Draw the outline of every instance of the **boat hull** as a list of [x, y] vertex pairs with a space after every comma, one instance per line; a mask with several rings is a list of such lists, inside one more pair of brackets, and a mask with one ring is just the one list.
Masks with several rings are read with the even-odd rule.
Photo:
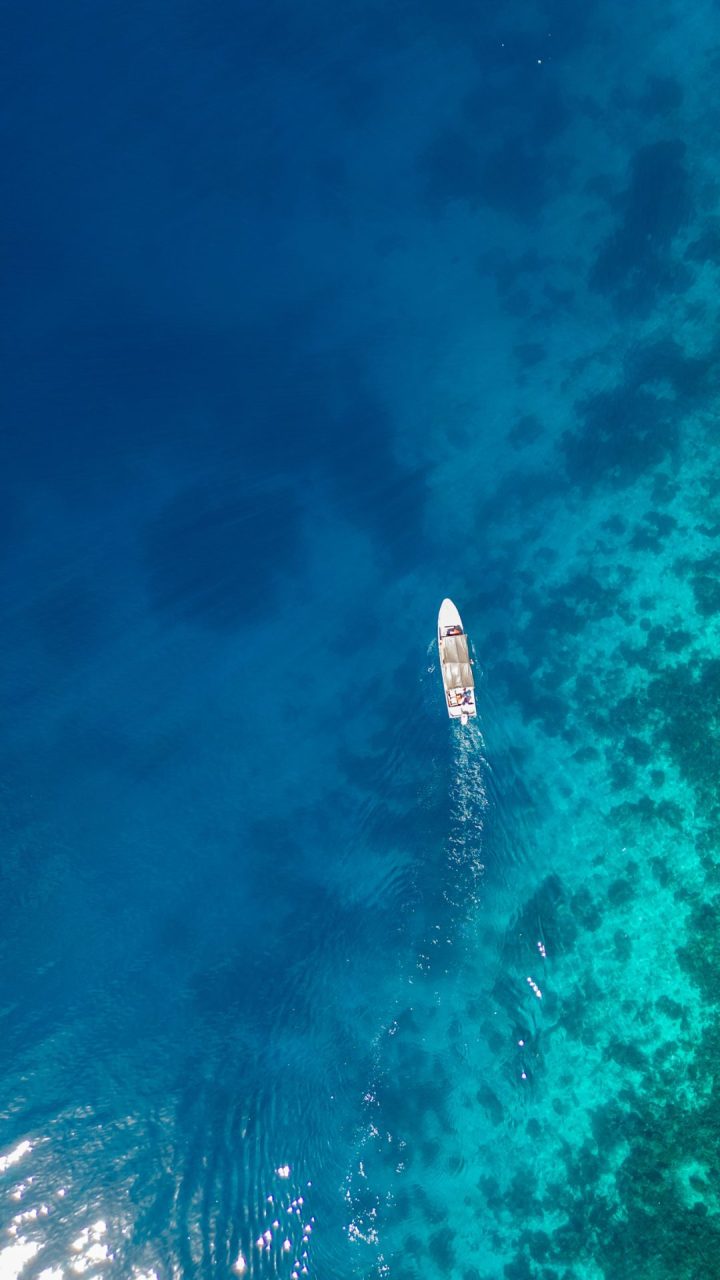
[[477, 716], [474, 675], [472, 669], [472, 659], [469, 654], [468, 641], [459, 612], [452, 601], [446, 597], [441, 604], [438, 617], [438, 646], [446, 705], [449, 717], [465, 723], [469, 719]]

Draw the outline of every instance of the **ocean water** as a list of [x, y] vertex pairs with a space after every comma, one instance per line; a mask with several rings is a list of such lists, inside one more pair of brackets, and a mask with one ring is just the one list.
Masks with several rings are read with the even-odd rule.
[[[720, 1274], [718, 1053], [720, 680], [720, 175], [718, 171], [720, 16], [713, 0], [578, 3], [286, 2], [38, 4], [5, 6], [1, 127], [5, 160], [0, 627], [2, 853], [0, 857], [0, 1276], [4, 1280], [197, 1280], [244, 1275], [254, 1280], [710, 1280]], [[445, 717], [433, 634], [442, 596], [456, 599], [475, 648], [481, 718], [463, 731]]]

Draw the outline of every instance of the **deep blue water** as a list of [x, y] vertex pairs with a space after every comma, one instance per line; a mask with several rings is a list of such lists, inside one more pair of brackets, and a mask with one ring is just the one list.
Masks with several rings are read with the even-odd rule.
[[[714, 757], [700, 748], [718, 704], [714, 397], [717, 389], [716, 6], [598, 4], [374, 3], [45, 4], [5, 7], [2, 236], [5, 258], [0, 487], [2, 762], [0, 1109], [0, 1161], [0, 1274], [143, 1277], [281, 1276], [540, 1280], [712, 1275], [674, 1250], [691, 1214], [701, 1257], [716, 1241], [717, 1204], [702, 1200], [715, 1116], [680, 1157], [655, 1111], [647, 1164], [676, 1165], [686, 1199], [665, 1205], [665, 1235], [631, 1197], [643, 1178], [621, 1162], [645, 1142], [627, 1121], [627, 1150], [613, 1147], [598, 1096], [635, 1117], [644, 1099], [678, 1092], [668, 1063], [629, 1049], [638, 1019], [664, 1044], [682, 1034], [686, 1062], [700, 1043], [702, 983], [689, 951], [708, 919], [687, 914], [687, 932], [668, 956], [651, 921], [691, 912], [710, 890]], [[456, 598], [476, 648], [482, 721], [463, 737], [445, 718], [433, 642], [442, 596]], [[557, 962], [541, 1008], [527, 985], [542, 938]], [[637, 1012], [646, 973], [663, 973], [665, 1005]], [[661, 871], [670, 839], [682, 884]], [[595, 1096], [572, 1090], [609, 1069]]]

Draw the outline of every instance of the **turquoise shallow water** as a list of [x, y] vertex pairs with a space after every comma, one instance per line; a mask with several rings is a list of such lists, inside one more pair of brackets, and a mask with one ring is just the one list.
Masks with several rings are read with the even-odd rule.
[[[13, 184], [2, 219], [11, 262], [2, 462], [2, 790], [0, 1057], [0, 1278], [219, 1277], [485, 1280], [710, 1280], [718, 1271], [717, 961], [718, 431], [717, 11], [714, 5], [489, 7], [427, 2], [415, 7], [169, 6], [11, 14], [2, 130]], [[443, 595], [456, 598], [474, 643], [482, 718], [463, 734], [444, 717], [433, 634]]]

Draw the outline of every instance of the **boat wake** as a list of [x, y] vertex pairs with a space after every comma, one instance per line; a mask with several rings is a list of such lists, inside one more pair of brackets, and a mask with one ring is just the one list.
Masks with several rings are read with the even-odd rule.
[[[489, 769], [482, 732], [477, 721], [472, 721], [456, 732], [453, 745], [452, 774], [450, 784], [450, 815], [448, 845], [448, 856], [451, 873], [447, 890], [454, 905], [472, 908], [477, 905], [480, 885], [485, 868], [482, 858], [483, 848], [483, 834], [488, 801], [486, 778]], [[462, 896], [457, 900], [458, 890]]]
[[[395, 1000], [373, 1044], [373, 1064], [363, 1101], [363, 1124], [358, 1136], [354, 1167], [346, 1175], [344, 1191], [349, 1221], [346, 1233], [357, 1249], [356, 1274], [375, 1280], [406, 1272], [408, 1264], [405, 1216], [411, 1212], [429, 1229], [442, 1198], [446, 1173], [434, 1164], [436, 1151], [442, 1148], [441, 1128], [447, 1122], [448, 1088], [447, 1054], [457, 1051], [454, 1007], [459, 977], [478, 916], [485, 868], [483, 855], [486, 815], [495, 798], [483, 735], [477, 718], [462, 726], [457, 719], [442, 728], [451, 738], [435, 737], [447, 751], [443, 761], [436, 755], [429, 788], [445, 791], [445, 830], [442, 848], [434, 855], [430, 844], [421, 874], [422, 889], [413, 908], [417, 925], [396, 990]], [[433, 662], [432, 646], [423, 685], [429, 711], [436, 712], [437, 669]]]

